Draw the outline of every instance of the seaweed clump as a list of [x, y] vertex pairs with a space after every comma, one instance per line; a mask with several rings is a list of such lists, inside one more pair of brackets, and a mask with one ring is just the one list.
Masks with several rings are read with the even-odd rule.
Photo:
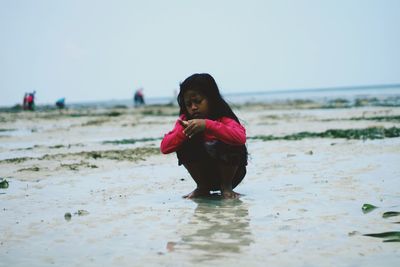
[[0, 178], [0, 188], [3, 189], [7, 189], [9, 186], [9, 184], [7, 180], [2, 178]]
[[383, 121], [387, 121], [400, 122], [400, 116], [396, 115], [398, 116], [384, 116], [366, 117], [356, 117], [349, 119], [352, 120], [357, 120], [355, 121], [364, 120]]
[[301, 140], [307, 138], [333, 138], [356, 139], [362, 139], [360, 140], [372, 139], [378, 139], [400, 137], [400, 128], [394, 127], [389, 128], [377, 127], [371, 127], [363, 129], [331, 129], [324, 132], [308, 132], [306, 131], [284, 136], [262, 135], [253, 136], [247, 139], [252, 139], [265, 141], [286, 140]]
[[[160, 154], [159, 148], [155, 147], [139, 147], [137, 148], [118, 150], [113, 150], [91, 151], [84, 151], [73, 153], [47, 154], [41, 157], [36, 158], [30, 157], [15, 158], [0, 160], [0, 163], [19, 163], [24, 162], [30, 160], [62, 160], [68, 157], [72, 158], [81, 157], [89, 159], [102, 159], [122, 161], [132, 161], [145, 160], [145, 157]], [[98, 167], [93, 165], [87, 166], [89, 167], [94, 168]], [[72, 169], [76, 167], [73, 165]], [[68, 166], [62, 166], [65, 167], [70, 167]]]
[[113, 144], [118, 145], [135, 144], [137, 142], [145, 142], [152, 141], [161, 140], [161, 138], [142, 138], [140, 139], [124, 139], [120, 140], [104, 141], [103, 144]]

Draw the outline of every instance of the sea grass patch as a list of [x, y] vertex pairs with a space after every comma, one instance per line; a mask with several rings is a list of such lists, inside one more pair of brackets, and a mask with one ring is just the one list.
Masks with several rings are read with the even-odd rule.
[[392, 116], [382, 116], [364, 117], [354, 117], [349, 119], [349, 120], [353, 120], [357, 121], [364, 120], [381, 121], [388, 122], [400, 122], [400, 117], [399, 115], [396, 115]]
[[64, 145], [53, 145], [55, 146], [50, 146], [47, 148], [53, 149], [57, 149], [65, 147]]
[[154, 141], [161, 140], [161, 138], [159, 137], [157, 138], [149, 138], [131, 139], [124, 139], [118, 140], [104, 141], [103, 144], [112, 144], [119, 145], [134, 144], [138, 142], [143, 142]]
[[366, 203], [366, 204], [363, 205], [362, 208], [363, 213], [368, 213], [378, 208], [378, 207], [371, 204]]
[[139, 148], [130, 149], [116, 150], [95, 151], [87, 152], [82, 152], [76, 153], [76, 155], [80, 155], [87, 158], [92, 158], [97, 159], [97, 158], [114, 160], [123, 161], [131, 161], [144, 160], [147, 156], [159, 154], [159, 148], [151, 147], [141, 147]]
[[97, 119], [93, 120], [90, 120], [85, 123], [82, 123], [81, 126], [92, 126], [101, 125], [107, 122], [109, 122], [109, 119]]
[[287, 140], [301, 140], [307, 138], [334, 138], [351, 139], [362, 140], [371, 139], [369, 140], [378, 139], [400, 137], [400, 128], [396, 127], [387, 128], [379, 127], [368, 127], [370, 128], [358, 129], [331, 129], [324, 132], [301, 132], [289, 135], [283, 136], [263, 135], [259, 135], [251, 137], [248, 137], [248, 139], [260, 140], [264, 141]]
[[160, 154], [159, 147], [140, 147], [138, 148], [133, 148], [129, 149], [92, 151], [86, 151], [70, 153], [47, 154], [39, 158], [31, 157], [25, 157], [8, 159], [0, 160], [0, 164], [3, 163], [21, 163], [30, 160], [61, 160], [65, 159], [69, 157], [76, 158], [78, 157], [90, 159], [104, 159], [122, 161], [130, 161], [145, 160], [145, 157]]
[[40, 171], [40, 168], [36, 166], [32, 166], [34, 167], [19, 169], [18, 172], [22, 172], [26, 171], [31, 172], [36, 172]]
[[7, 180], [2, 178], [0, 178], [0, 189], [7, 189], [9, 186], [9, 184]]
[[[378, 238], [384, 238], [383, 242], [400, 242], [400, 232], [398, 231], [391, 231], [387, 232], [375, 233], [368, 234], [364, 234], [364, 236], [366, 236]], [[398, 216], [400, 215], [400, 212], [394, 211], [387, 211], [382, 214], [382, 218], [388, 218]], [[365, 213], [369, 212], [377, 208], [379, 208], [375, 206], [370, 204], [364, 204], [362, 207], [362, 211]], [[396, 224], [400, 222], [394, 222]]]
[[61, 163], [60, 166], [60, 167], [75, 171], [79, 170], [81, 167], [86, 168], [98, 168], [98, 166], [93, 164], [91, 164], [88, 162], [82, 161], [78, 163], [65, 164]]
[[384, 212], [382, 215], [383, 218], [386, 218], [398, 216], [400, 215], [400, 212], [394, 211], [387, 211], [389, 212]]
[[389, 232], [374, 233], [368, 234], [364, 234], [364, 236], [366, 236], [378, 238], [382, 238], [384, 239], [383, 242], [400, 242], [400, 232], [398, 231], [391, 231]]
[[13, 158], [1, 160], [0, 159], [0, 163], [21, 163], [26, 161], [29, 160], [36, 159], [32, 157], [20, 157], [18, 158]]

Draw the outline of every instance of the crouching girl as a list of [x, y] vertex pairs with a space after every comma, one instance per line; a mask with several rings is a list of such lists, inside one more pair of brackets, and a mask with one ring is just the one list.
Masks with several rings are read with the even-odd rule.
[[242, 181], [246, 174], [247, 159], [246, 138], [245, 128], [240, 123], [233, 111], [220, 94], [218, 87], [213, 77], [208, 74], [194, 74], [180, 84], [180, 91], [177, 98], [180, 109], [180, 115], [175, 124], [174, 129], [165, 135], [161, 143], [161, 152], [165, 154], [177, 152], [178, 164], [184, 166], [198, 186], [191, 192], [183, 197], [188, 198], [194, 198], [210, 195], [210, 191], [220, 191], [223, 198], [237, 198], [241, 195], [232, 190]]

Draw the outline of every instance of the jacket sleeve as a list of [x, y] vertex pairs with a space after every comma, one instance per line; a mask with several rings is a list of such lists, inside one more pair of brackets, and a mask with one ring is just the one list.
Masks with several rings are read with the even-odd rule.
[[244, 127], [240, 124], [231, 118], [224, 117], [219, 121], [215, 121], [206, 119], [206, 131], [214, 136], [219, 140], [227, 144], [234, 145], [244, 145], [246, 142], [246, 132]]
[[[183, 133], [184, 127], [179, 123], [178, 119], [175, 124], [175, 126], [173, 130], [166, 134], [164, 136], [163, 140], [162, 140], [160, 145], [160, 149], [163, 154], [166, 154], [174, 152], [182, 145], [182, 143], [186, 141], [188, 137]], [[180, 120], [185, 118], [181, 116]]]

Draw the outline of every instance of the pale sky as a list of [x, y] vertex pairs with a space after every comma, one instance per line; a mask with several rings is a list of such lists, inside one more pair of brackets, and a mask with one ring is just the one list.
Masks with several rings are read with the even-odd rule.
[[135, 89], [142, 86], [146, 97], [172, 96], [173, 92], [186, 77], [197, 72], [207, 72], [213, 75], [223, 93], [361, 85], [400, 83], [400, 0], [322, 0], [262, 1], [204, 0], [200, 1], [178, 0], [161, 1], [149, 0], [144, 1], [56, 0], [0, 0], [0, 106], [19, 104], [25, 92], [37, 90], [37, 103], [54, 103], [59, 97], [66, 97], [67, 103], [73, 102], [131, 98]]

